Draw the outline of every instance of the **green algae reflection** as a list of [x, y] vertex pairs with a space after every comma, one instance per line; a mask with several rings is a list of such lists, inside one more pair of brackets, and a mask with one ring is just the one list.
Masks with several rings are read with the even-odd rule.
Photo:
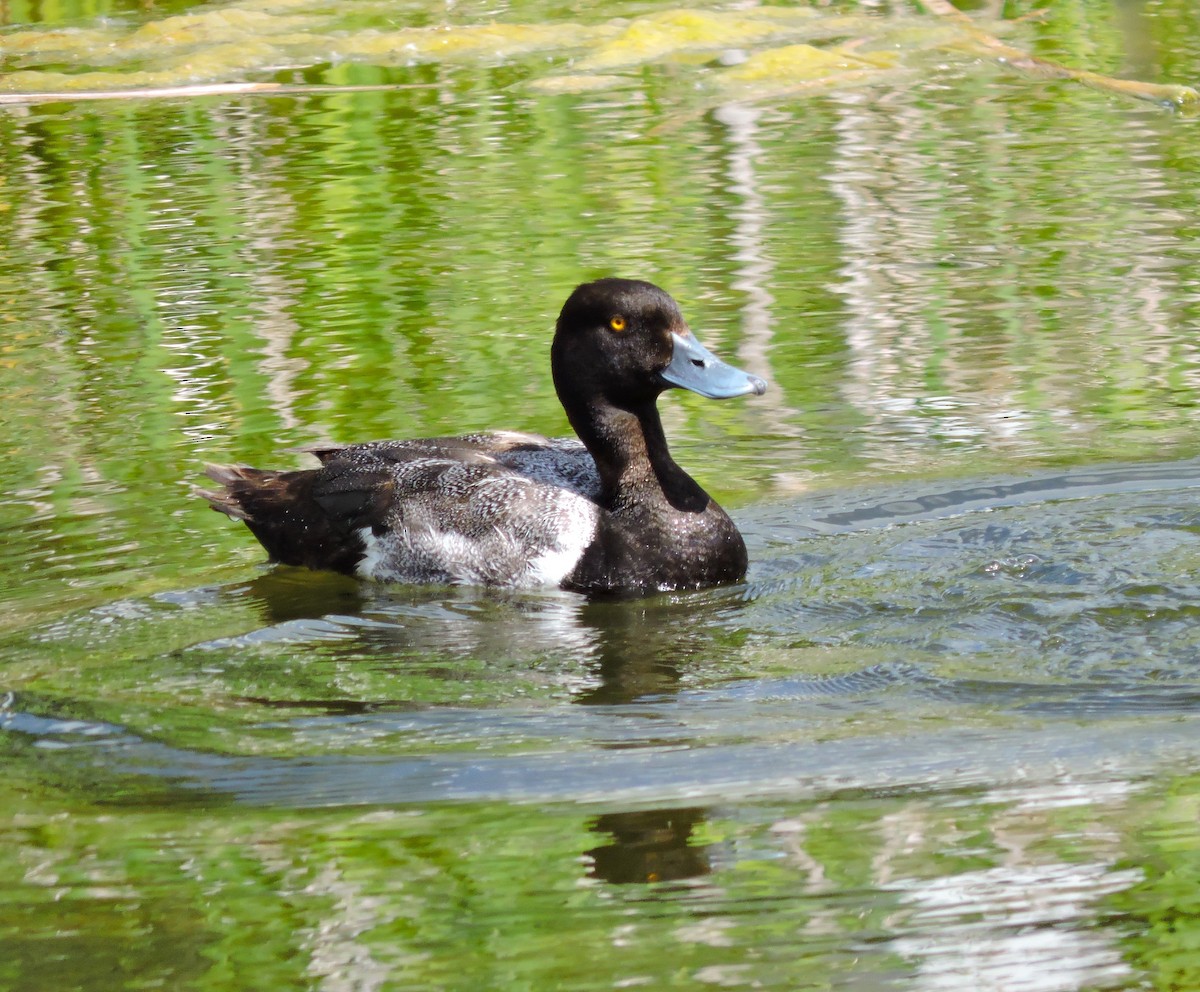
[[70, 28], [13, 30], [1, 35], [0, 103], [28, 102], [64, 94], [84, 97], [153, 90], [176, 96], [180, 87], [224, 82], [244, 93], [246, 82], [262, 82], [274, 90], [301, 71], [305, 82], [346, 82], [339, 65], [405, 69], [422, 64], [465, 63], [492, 65], [526, 62], [525, 87], [546, 94], [579, 93], [637, 85], [642, 71], [681, 72], [699, 92], [698, 103], [734, 98], [745, 102], [867, 84], [907, 69], [917, 81], [933, 72], [933, 57], [966, 65], [996, 63], [1036, 77], [1076, 81], [1111, 93], [1183, 107], [1200, 100], [1191, 87], [1115, 79], [1083, 67], [1073, 68], [1028, 54], [996, 36], [1014, 31], [1012, 23], [981, 24], [939, 0], [924, 0], [925, 13], [847, 14], [822, 8], [674, 9], [572, 22], [399, 23], [394, 8], [375, 2], [346, 3], [335, 7], [307, 0], [255, 0], [138, 22], [116, 21]]

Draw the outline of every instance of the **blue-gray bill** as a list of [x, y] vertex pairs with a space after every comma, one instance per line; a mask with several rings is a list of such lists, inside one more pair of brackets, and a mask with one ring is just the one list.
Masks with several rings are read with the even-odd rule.
[[673, 353], [671, 361], [660, 375], [671, 385], [688, 389], [708, 398], [722, 399], [748, 394], [761, 395], [766, 391], [767, 383], [762, 379], [727, 364], [708, 351], [689, 331], [686, 335], [672, 333]]

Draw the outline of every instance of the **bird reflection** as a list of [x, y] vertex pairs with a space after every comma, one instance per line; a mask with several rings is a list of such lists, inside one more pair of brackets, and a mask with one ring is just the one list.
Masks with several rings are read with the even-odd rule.
[[582, 705], [610, 705], [623, 704], [651, 696], [672, 695], [678, 691], [681, 675], [690, 659], [703, 656], [713, 650], [714, 625], [710, 622], [736, 593], [720, 589], [638, 600], [589, 602], [583, 610], [580, 619], [595, 630], [595, 683], [574, 698]]
[[331, 613], [353, 614], [361, 611], [364, 601], [362, 584], [350, 578], [332, 573], [319, 573], [297, 568], [277, 567], [265, 572], [249, 582], [233, 587], [229, 591], [232, 595], [248, 597], [258, 604], [263, 619], [267, 624], [274, 625], [296, 620], [315, 619]]
[[635, 811], [606, 814], [597, 817], [591, 829], [596, 833], [611, 835], [613, 841], [586, 851], [591, 863], [590, 877], [616, 884], [646, 883], [686, 879], [707, 875], [712, 869], [707, 847], [690, 844], [694, 827], [705, 819], [705, 810], [697, 808]]
[[303, 641], [307, 631], [329, 661], [331, 654], [351, 659], [370, 656], [373, 664], [393, 662], [408, 672], [419, 657], [423, 675], [456, 680], [458, 661], [505, 662], [509, 669], [525, 667], [565, 676], [573, 702], [585, 705], [622, 705], [642, 698], [675, 694], [689, 660], [712, 652], [717, 616], [741, 597], [737, 587], [638, 599], [589, 600], [576, 594], [557, 591], [522, 591], [459, 587], [376, 586], [325, 573], [280, 567], [224, 591], [224, 595], [254, 604], [267, 630], [286, 626], [291, 642]]

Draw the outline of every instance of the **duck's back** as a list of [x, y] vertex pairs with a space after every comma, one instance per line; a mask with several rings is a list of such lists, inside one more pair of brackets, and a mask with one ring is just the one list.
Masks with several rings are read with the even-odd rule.
[[568, 576], [597, 532], [599, 480], [594, 463], [579, 441], [508, 432], [310, 449], [323, 463], [318, 469], [278, 473], [238, 467], [210, 467], [209, 476], [224, 485], [225, 492], [206, 494], [215, 508], [246, 522], [275, 561], [338, 571], [371, 579], [396, 582], [441, 582], [518, 586], [558, 585]]

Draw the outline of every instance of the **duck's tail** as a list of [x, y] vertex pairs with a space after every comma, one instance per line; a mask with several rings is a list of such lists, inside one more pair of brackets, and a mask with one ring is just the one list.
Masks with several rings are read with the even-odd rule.
[[218, 491], [196, 489], [194, 493], [208, 501], [212, 509], [252, 525], [256, 522], [256, 513], [290, 501], [285, 495], [287, 484], [281, 485], [280, 478], [286, 473], [255, 469], [247, 466], [206, 464], [205, 474], [224, 488]]
[[213, 509], [244, 522], [268, 553], [272, 561], [298, 566], [352, 572], [362, 553], [362, 543], [338, 521], [332, 519], [312, 494], [320, 470], [280, 471], [264, 470], [238, 465], [206, 465], [206, 475], [224, 488], [216, 491], [198, 491]]
[[205, 464], [205, 475], [225, 488], [219, 491], [194, 488], [194, 494], [206, 500], [212, 509], [221, 512], [234, 519], [249, 522], [252, 514], [243, 504], [238, 493], [253, 484], [249, 480], [262, 475], [261, 471], [242, 466], [229, 466], [213, 464]]
[[283, 472], [257, 469], [246, 466], [207, 464], [204, 473], [223, 488], [214, 491], [198, 489], [196, 494], [207, 500], [211, 508], [246, 524], [274, 561], [295, 565], [310, 564], [304, 547], [305, 541], [328, 527], [318, 507], [311, 499], [311, 478], [316, 471]]
[[369, 473], [360, 478], [344, 479], [321, 469], [290, 471], [262, 470], [239, 465], [210, 465], [206, 465], [206, 475], [223, 488], [215, 491], [198, 489], [195, 493], [207, 500], [211, 508], [245, 523], [275, 562], [353, 574], [365, 551], [359, 529], [376, 525], [390, 493], [389, 480]]

